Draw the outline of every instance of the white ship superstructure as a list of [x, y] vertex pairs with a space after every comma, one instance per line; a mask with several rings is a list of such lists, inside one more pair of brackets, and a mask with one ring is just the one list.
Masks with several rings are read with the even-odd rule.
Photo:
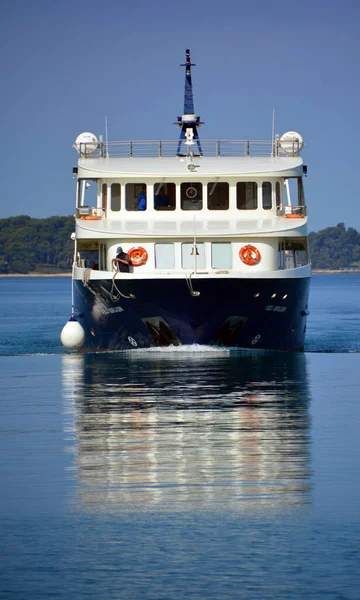
[[[234, 140], [199, 140], [200, 117], [195, 116], [192, 97], [190, 52], [186, 57], [184, 114], [177, 120], [182, 132], [178, 141], [127, 141], [111, 142], [89, 133], [81, 134], [74, 143], [80, 158], [73, 174], [77, 177], [75, 246], [73, 275], [74, 289], [72, 326], [78, 328], [79, 340], [74, 346], [90, 349], [123, 349], [156, 345], [202, 344], [299, 350], [303, 348], [306, 324], [308, 293], [311, 270], [307, 239], [307, 218], [303, 184], [306, 169], [300, 156], [303, 145], [302, 136], [292, 131], [268, 141]], [[120, 272], [115, 260], [119, 247], [129, 256], [130, 272]]]

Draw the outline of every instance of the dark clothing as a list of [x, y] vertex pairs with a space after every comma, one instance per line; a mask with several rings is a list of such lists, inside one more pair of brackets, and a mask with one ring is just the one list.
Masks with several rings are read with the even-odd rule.
[[[116, 261], [117, 267], [118, 267], [118, 271], [123, 272], [129, 272], [129, 255], [124, 252], [122, 252], [116, 255], [116, 259], [121, 259]], [[128, 264], [124, 264], [126, 263], [120, 261], [124, 261]]]
[[168, 195], [162, 194], [160, 191], [160, 194], [156, 195], [155, 198], [155, 208], [168, 207], [169, 205], [169, 200], [167, 196]]

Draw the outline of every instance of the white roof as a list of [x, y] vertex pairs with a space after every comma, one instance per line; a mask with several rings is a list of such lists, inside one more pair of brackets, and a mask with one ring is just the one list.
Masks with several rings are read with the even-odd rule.
[[231, 177], [264, 176], [271, 177], [297, 177], [303, 174], [301, 157], [295, 157], [194, 157], [193, 161], [196, 166], [194, 171], [188, 170], [188, 162], [186, 158], [175, 157], [167, 158], [142, 158], [138, 157], [128, 158], [79, 158], [78, 165], [78, 178], [95, 178], [136, 178], [140, 179], [151, 178], [177, 178], [185, 180], [196, 180], [204, 178], [222, 177], [226, 178]]

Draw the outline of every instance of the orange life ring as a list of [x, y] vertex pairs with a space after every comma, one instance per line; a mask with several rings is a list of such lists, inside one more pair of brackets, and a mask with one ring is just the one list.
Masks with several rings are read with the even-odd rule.
[[131, 248], [128, 252], [129, 259], [132, 266], [139, 266], [144, 265], [147, 261], [148, 257], [148, 253], [147, 252], [144, 248], [139, 246], [140, 247], [135, 247]]
[[239, 254], [239, 256], [242, 262], [250, 266], [253, 266], [259, 263], [261, 259], [261, 255], [259, 251], [256, 247], [249, 244], [249, 245], [244, 246], [240, 249]]

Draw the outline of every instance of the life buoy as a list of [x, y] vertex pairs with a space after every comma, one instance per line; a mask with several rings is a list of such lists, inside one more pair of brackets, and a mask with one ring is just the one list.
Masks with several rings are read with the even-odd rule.
[[253, 266], [259, 263], [261, 259], [261, 255], [259, 251], [256, 247], [249, 244], [249, 245], [244, 246], [240, 249], [239, 254], [239, 256], [242, 262], [250, 266]]
[[144, 265], [147, 261], [148, 257], [148, 253], [147, 252], [144, 248], [139, 246], [140, 247], [135, 247], [131, 248], [128, 252], [129, 259], [132, 266], [139, 266]]

